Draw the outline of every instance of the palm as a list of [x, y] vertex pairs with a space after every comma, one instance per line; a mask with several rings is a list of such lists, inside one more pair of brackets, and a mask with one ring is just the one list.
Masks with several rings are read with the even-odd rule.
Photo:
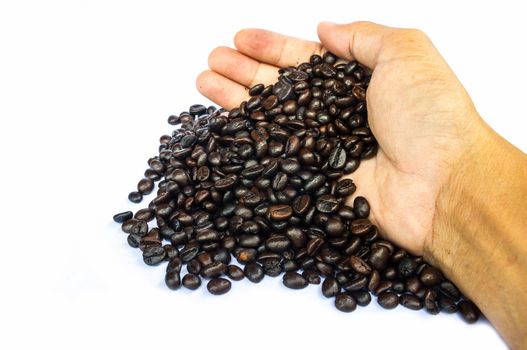
[[[421, 254], [425, 240], [429, 236], [435, 201], [441, 179], [448, 175], [442, 168], [451, 157], [451, 144], [457, 127], [448, 123], [452, 111], [459, 108], [464, 99], [452, 99], [451, 86], [446, 86], [437, 71], [452, 74], [440, 57], [434, 62], [418, 62], [423, 58], [396, 56], [376, 65], [367, 94], [370, 125], [381, 146], [376, 157], [364, 162], [352, 176], [358, 187], [357, 193], [369, 198], [371, 208], [371, 218], [388, 237], [414, 253]], [[246, 30], [239, 33], [235, 40], [236, 50], [224, 47], [215, 49], [209, 57], [209, 65], [212, 70], [204, 72], [198, 77], [197, 86], [202, 93], [215, 102], [229, 109], [237, 106], [248, 97], [247, 88], [257, 83], [271, 84], [277, 79], [279, 67], [296, 65], [309, 59], [312, 54], [323, 52], [320, 44], [259, 30]], [[425, 97], [431, 94], [436, 95], [435, 106]]]

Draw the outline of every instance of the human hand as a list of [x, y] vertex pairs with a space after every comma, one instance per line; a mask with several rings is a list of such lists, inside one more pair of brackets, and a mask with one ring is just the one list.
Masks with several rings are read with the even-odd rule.
[[197, 79], [197, 86], [200, 92], [218, 104], [229, 109], [236, 107], [248, 97], [247, 88], [258, 83], [270, 84], [276, 81], [279, 67], [292, 66], [307, 61], [312, 54], [321, 54], [327, 49], [343, 59], [356, 59], [374, 71], [367, 93], [367, 102], [370, 126], [380, 145], [377, 157], [366, 161], [351, 175], [357, 184], [359, 193], [367, 196], [371, 207], [371, 219], [387, 237], [416, 254], [422, 255], [431, 237], [435, 205], [441, 187], [446, 181], [453, 165], [476, 138], [474, 125], [478, 124], [479, 118], [468, 95], [446, 63], [426, 36], [417, 30], [391, 28], [371, 23], [359, 22], [347, 25], [321, 24], [318, 29], [321, 44], [256, 29], [246, 29], [237, 33], [234, 42], [237, 50], [225, 47], [216, 48], [209, 56], [210, 71], [203, 72]]

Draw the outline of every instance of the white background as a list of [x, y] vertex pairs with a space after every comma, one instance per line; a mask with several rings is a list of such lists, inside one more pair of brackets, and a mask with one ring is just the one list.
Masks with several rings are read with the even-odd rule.
[[282, 287], [280, 278], [267, 278], [257, 286], [247, 282], [234, 283], [230, 293], [222, 297], [210, 297], [205, 290], [172, 292], [163, 285], [164, 266], [148, 267], [142, 263], [139, 251], [127, 246], [126, 237], [110, 219], [116, 211], [141, 209], [125, 199], [142, 175], [148, 158], [156, 153], [159, 135], [172, 132], [165, 118], [186, 108], [191, 104], [205, 101], [195, 90], [195, 76], [206, 67], [208, 51], [219, 45], [229, 45], [236, 30], [246, 27], [260, 27], [315, 40], [317, 23], [322, 20], [341, 22], [369, 20], [396, 26], [417, 27], [427, 32], [467, 88], [484, 120], [510, 141], [526, 152], [525, 121], [525, 83], [527, 79], [526, 24], [521, 2], [407, 1], [246, 1], [236, 4], [226, 1], [4, 1], [0, 2], [0, 129], [2, 221], [0, 263], [0, 349], [57, 348], [90, 349], [177, 348], [322, 349], [347, 348], [505, 348], [505, 344], [486, 321], [469, 326], [454, 315], [431, 316], [399, 307], [393, 311], [381, 310], [375, 302], [350, 314], [339, 313], [313, 286], [297, 292]]

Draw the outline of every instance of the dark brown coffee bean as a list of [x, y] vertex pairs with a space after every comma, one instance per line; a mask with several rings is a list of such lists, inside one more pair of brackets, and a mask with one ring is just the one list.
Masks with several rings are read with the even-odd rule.
[[201, 280], [199, 276], [198, 276], [194, 274], [190, 273], [183, 276], [182, 281], [183, 286], [191, 290], [195, 290], [199, 288], [201, 284]]
[[379, 305], [386, 309], [392, 309], [396, 308], [399, 303], [399, 297], [395, 293], [387, 291], [381, 292], [378, 296], [377, 300]]
[[412, 310], [418, 310], [422, 309], [423, 305], [420, 299], [416, 296], [412, 294], [404, 294], [399, 297], [400, 304], [403, 306]]
[[252, 262], [253, 263], [249, 263], [245, 266], [243, 271], [245, 276], [249, 280], [254, 283], [258, 283], [264, 278], [265, 274], [265, 273], [263, 269], [259, 264]]
[[282, 235], [275, 235], [273, 236], [272, 236], [267, 239], [265, 244], [266, 248], [273, 252], [281, 253], [282, 252], [286, 251], [290, 246], [290, 241], [286, 236]]
[[355, 300], [349, 293], [344, 292], [342, 293], [338, 293], [335, 298], [335, 306], [339, 311], [346, 312], [351, 312], [355, 310], [357, 305], [356, 301]]
[[333, 213], [337, 211], [339, 206], [340, 205], [338, 199], [331, 195], [323, 195], [319, 197], [318, 197], [316, 201], [316, 206], [317, 210], [323, 213]]
[[429, 267], [424, 268], [422, 272], [420, 274], [420, 278], [424, 285], [427, 286], [433, 286], [439, 284], [443, 278], [442, 274], [440, 270], [434, 267], [429, 266]]
[[353, 234], [361, 236], [366, 234], [371, 231], [372, 226], [368, 219], [357, 219], [352, 222], [351, 227], [351, 231]]
[[293, 210], [291, 206], [287, 205], [276, 205], [274, 206], [270, 206], [268, 212], [269, 212], [269, 216], [271, 220], [277, 220], [277, 221], [290, 219], [289, 218], [293, 215]]
[[365, 198], [361, 196], [357, 196], [354, 200], [353, 205], [354, 211], [357, 218], [367, 218], [369, 215], [370, 211], [370, 207], [368, 202]]
[[361, 258], [352, 255], [350, 258], [350, 265], [357, 273], [365, 275], [369, 275], [372, 271], [371, 267], [363, 260]]
[[207, 284], [207, 288], [210, 293], [214, 295], [221, 295], [227, 293], [231, 288], [231, 283], [229, 280], [219, 277], [221, 278], [214, 278], [210, 280]]
[[114, 215], [113, 218], [114, 221], [121, 224], [126, 221], [133, 218], [133, 213], [130, 211], [125, 211], [127, 212], [122, 212]]
[[342, 220], [337, 216], [338, 217], [330, 217], [327, 222], [326, 225], [326, 230], [327, 234], [334, 237], [339, 236], [343, 234], [345, 230], [345, 226]]
[[143, 196], [140, 192], [134, 191], [129, 193], [128, 198], [131, 202], [136, 203], [140, 203], [142, 200]]
[[340, 286], [336, 279], [333, 277], [326, 277], [323, 282], [322, 285], [322, 294], [326, 297], [328, 298], [336, 296], [340, 291]]
[[461, 315], [465, 321], [465, 322], [470, 323], [468, 324], [475, 323], [479, 319], [480, 313], [479, 309], [477, 307], [473, 302], [467, 300], [463, 300], [458, 303], [458, 307], [460, 311]]
[[345, 164], [347, 159], [346, 152], [345, 150], [339, 147], [333, 149], [330, 154], [329, 157], [329, 166], [334, 169], [341, 169], [343, 168]]
[[213, 278], [218, 277], [226, 273], [227, 269], [226, 265], [222, 262], [216, 261], [206, 266], [201, 269], [201, 276], [205, 278]]
[[180, 289], [181, 283], [179, 272], [175, 271], [168, 271], [165, 276], [165, 283], [169, 289], [174, 290]]
[[261, 94], [264, 89], [264, 85], [262, 84], [257, 84], [250, 88], [248, 92], [250, 96], [255, 96]]
[[317, 271], [313, 270], [305, 270], [302, 272], [302, 276], [307, 280], [309, 284], [313, 284], [317, 285], [321, 283], [321, 279], [319, 274]]
[[143, 252], [143, 261], [148, 265], [157, 265], [163, 261], [165, 259], [166, 253], [163, 247], [155, 245], [148, 245]]
[[243, 279], [244, 278], [244, 274], [243, 270], [239, 267], [235, 265], [229, 265], [227, 268], [227, 276], [231, 279], [235, 281], [238, 281]]
[[283, 277], [283, 284], [287, 287], [293, 289], [302, 289], [308, 286], [308, 282], [303, 276], [296, 272], [286, 272]]

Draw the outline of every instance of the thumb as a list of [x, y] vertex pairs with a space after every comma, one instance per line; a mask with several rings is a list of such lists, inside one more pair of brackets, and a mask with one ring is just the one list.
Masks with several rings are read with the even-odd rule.
[[382, 52], [385, 37], [398, 30], [397, 29], [369, 22], [357, 22], [342, 25], [329, 22], [321, 22], [318, 27], [318, 35], [323, 46], [331, 52], [340, 57], [350, 60], [355, 59], [372, 69], [377, 65], [380, 56]]

